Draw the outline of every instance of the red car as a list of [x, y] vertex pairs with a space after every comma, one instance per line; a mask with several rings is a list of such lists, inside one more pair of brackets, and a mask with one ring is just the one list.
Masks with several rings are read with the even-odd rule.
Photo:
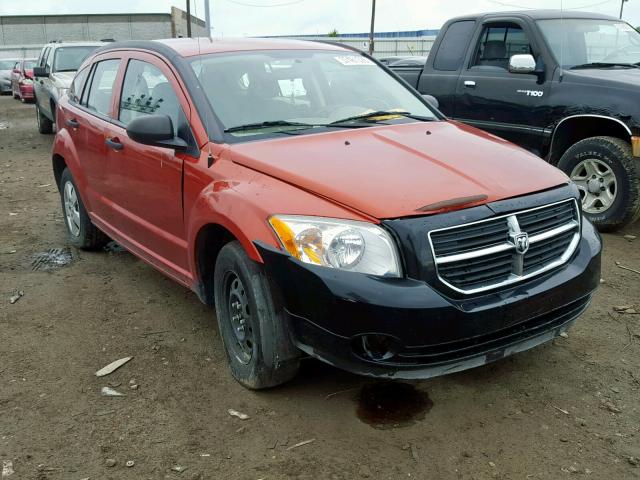
[[570, 327], [587, 307], [600, 278], [600, 237], [581, 212], [579, 191], [562, 172], [516, 146], [484, 132], [446, 119], [433, 105], [386, 68], [362, 52], [331, 44], [277, 39], [209, 40], [178, 39], [162, 41], [113, 43], [96, 50], [81, 66], [67, 95], [58, 104], [53, 164], [70, 242], [78, 248], [101, 248], [110, 237], [214, 307], [232, 375], [248, 388], [266, 388], [286, 381], [295, 376], [303, 353], [358, 374], [398, 378], [426, 378], [481, 365], [549, 341]]
[[15, 63], [11, 75], [11, 87], [13, 96], [15, 99], [19, 99], [23, 102], [34, 100], [34, 90], [33, 83], [34, 79], [33, 72], [33, 68], [36, 62], [36, 59], [22, 59]]

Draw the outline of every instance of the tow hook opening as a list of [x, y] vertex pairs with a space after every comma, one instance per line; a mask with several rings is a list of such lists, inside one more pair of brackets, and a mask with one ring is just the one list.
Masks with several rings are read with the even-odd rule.
[[367, 360], [378, 361], [388, 360], [396, 356], [398, 349], [398, 342], [394, 337], [383, 334], [366, 334], [354, 338], [352, 342], [352, 348], [357, 355]]

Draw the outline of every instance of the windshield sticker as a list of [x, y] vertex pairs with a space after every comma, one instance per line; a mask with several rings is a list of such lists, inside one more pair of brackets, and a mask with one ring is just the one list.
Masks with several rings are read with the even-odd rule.
[[349, 55], [342, 56], [337, 56], [333, 58], [343, 65], [348, 66], [373, 65], [375, 64], [371, 60], [363, 56]]

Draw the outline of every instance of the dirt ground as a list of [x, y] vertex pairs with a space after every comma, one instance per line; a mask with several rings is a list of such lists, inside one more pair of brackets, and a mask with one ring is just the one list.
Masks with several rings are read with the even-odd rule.
[[[193, 294], [119, 248], [93, 253], [67, 249], [59, 199], [50, 167], [50, 149], [53, 137], [37, 133], [33, 107], [3, 96], [0, 100], [0, 404], [0, 460], [6, 469], [2, 479], [163, 479], [485, 479], [640, 478], [640, 315], [615, 312], [614, 307], [633, 304], [640, 313], [640, 275], [617, 267], [615, 261], [640, 271], [640, 239], [628, 240], [623, 235], [640, 235], [640, 223], [604, 237], [603, 282], [592, 304], [567, 337], [488, 366], [428, 381], [409, 382], [428, 397], [423, 413], [395, 428], [378, 428], [358, 418], [360, 391], [374, 382], [308, 359], [294, 382], [269, 391], [249, 392], [234, 381], [228, 372], [212, 310], [202, 305]], [[125, 355], [135, 358], [108, 377], [96, 378], [95, 371]], [[100, 395], [105, 385], [127, 394], [115, 399]], [[61, 263], [70, 262], [62, 267], [39, 255], [53, 249]], [[232, 408], [250, 416], [244, 421], [227, 414]], [[401, 412], [413, 408], [409, 397], [406, 406], [396, 399]], [[25, 293], [17, 302], [9, 303], [17, 290]], [[397, 384], [399, 395], [408, 388]]]

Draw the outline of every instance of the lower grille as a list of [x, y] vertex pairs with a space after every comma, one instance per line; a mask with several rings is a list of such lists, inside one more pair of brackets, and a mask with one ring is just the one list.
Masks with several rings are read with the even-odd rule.
[[580, 235], [580, 219], [578, 207], [574, 199], [476, 222], [428, 232], [439, 279], [449, 287], [461, 293], [472, 294], [518, 282], [556, 267], [566, 262], [576, 249]]

